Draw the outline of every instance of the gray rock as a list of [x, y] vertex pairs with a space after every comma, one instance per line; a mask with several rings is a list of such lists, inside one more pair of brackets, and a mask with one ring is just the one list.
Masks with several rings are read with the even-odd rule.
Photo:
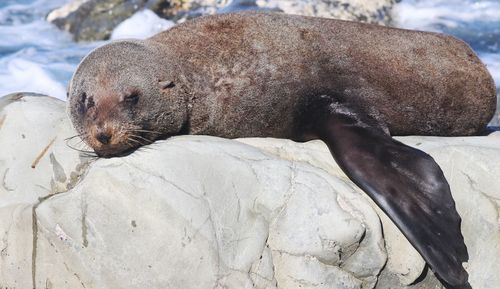
[[178, 13], [177, 17], [191, 18], [200, 15], [232, 12], [246, 10], [255, 10], [278, 11], [290, 14], [331, 18], [381, 24], [383, 25], [390, 24], [392, 20], [390, 13], [392, 8], [399, 0], [296, 0], [196, 0], [181, 1], [184, 5], [178, 5], [180, 11], [184, 11], [185, 13]]
[[[423, 279], [424, 262], [389, 219], [342, 173], [321, 141], [303, 143], [274, 139], [251, 139], [229, 140], [204, 136], [179, 136], [147, 146], [126, 157], [107, 159], [96, 159], [83, 156], [67, 145], [85, 149], [77, 140], [64, 141], [74, 134], [65, 113], [64, 102], [55, 99], [27, 94], [16, 94], [0, 99], [0, 252], [0, 285], [9, 288], [187, 288], [287, 288], [404, 288], [417, 280], [410, 288], [442, 288], [430, 271]], [[444, 170], [463, 221], [462, 227], [471, 260], [466, 266], [473, 288], [493, 289], [499, 283], [500, 233], [498, 217], [500, 192], [500, 134], [496, 133], [486, 137], [442, 138], [438, 137], [403, 137], [399, 140], [430, 153]]]
[[299, 0], [295, 1], [283, 0], [257, 0], [256, 2], [259, 7], [279, 9], [286, 13], [339, 19], [364, 22], [383, 25], [391, 24], [392, 18], [390, 13], [392, 8], [399, 0], [315, 0], [311, 1], [307, 0]]
[[49, 13], [47, 17], [48, 21], [54, 24], [61, 29], [71, 33], [75, 41], [87, 41], [104, 40], [109, 38], [114, 28], [123, 21], [130, 17], [136, 12], [145, 8], [150, 9], [161, 15], [167, 11], [170, 6], [170, 1], [166, 0], [75, 0]]
[[360, 0], [343, 1], [323, 0], [203, 0], [74, 0], [48, 14], [47, 20], [62, 29], [71, 33], [76, 41], [108, 40], [115, 27], [141, 9], [150, 9], [161, 17], [180, 22], [203, 15], [249, 10], [283, 11], [285, 13], [360, 21], [372, 23], [387, 24], [391, 21], [390, 11], [396, 0], [378, 0], [374, 1]]

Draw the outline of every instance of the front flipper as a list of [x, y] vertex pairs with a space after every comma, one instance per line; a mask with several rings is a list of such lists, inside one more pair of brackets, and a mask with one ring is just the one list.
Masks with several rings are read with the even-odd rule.
[[468, 261], [468, 254], [460, 229], [461, 220], [455, 208], [448, 184], [439, 166], [428, 154], [397, 141], [384, 131], [382, 123], [353, 105], [339, 102], [323, 95], [320, 100], [314, 103], [305, 114], [309, 116], [310, 132], [315, 134], [327, 144], [333, 156], [346, 175], [364, 191], [380, 206], [399, 228], [411, 243], [420, 253], [433, 270], [446, 282], [453, 286], [465, 284], [469, 276], [462, 266], [462, 262]]

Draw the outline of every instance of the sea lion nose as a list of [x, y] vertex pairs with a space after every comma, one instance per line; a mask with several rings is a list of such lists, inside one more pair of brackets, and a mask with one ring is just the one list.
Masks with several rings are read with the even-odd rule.
[[104, 145], [109, 144], [109, 143], [111, 139], [111, 134], [107, 132], [99, 132], [98, 134], [97, 132], [96, 139]]

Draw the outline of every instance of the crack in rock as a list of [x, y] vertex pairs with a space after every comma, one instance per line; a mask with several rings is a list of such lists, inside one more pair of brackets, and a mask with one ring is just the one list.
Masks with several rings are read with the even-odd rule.
[[181, 192], [187, 195], [196, 200], [202, 200], [202, 197], [198, 196], [195, 195], [184, 189], [178, 185], [174, 182], [168, 179], [164, 176], [157, 173], [153, 171], [148, 170], [128, 161], [122, 160], [124, 164], [125, 164], [141, 172], [159, 179], [172, 186]]
[[88, 205], [85, 199], [83, 197], [82, 199], [81, 209], [82, 211], [81, 223], [82, 229], [82, 244], [84, 248], [88, 247], [88, 243], [87, 234], [88, 228], [86, 222], [87, 211]]
[[483, 196], [489, 200], [490, 202], [495, 203], [496, 201], [500, 201], [500, 198], [494, 197], [496, 196], [492, 196], [486, 193], [482, 190], [478, 188], [478, 185], [476, 181], [474, 181], [474, 179], [465, 172], [463, 171], [460, 172], [466, 177], [467, 181], [471, 187], [473, 189], [478, 192]]
[[291, 165], [290, 166], [291, 171], [290, 180], [290, 186], [286, 193], [285, 192], [285, 196], [288, 195], [284, 201], [283, 204], [276, 215], [270, 222], [270, 228], [276, 225], [276, 224], [279, 220], [279, 219], [287, 208], [288, 207], [288, 203], [293, 196], [294, 196], [296, 192], [295, 193], [296, 186], [295, 188], [297, 172], [296, 164], [294, 161], [290, 161]]
[[[43, 202], [57, 195], [68, 192], [72, 188], [79, 182], [81, 178], [88, 169], [90, 164], [88, 161], [84, 163], [79, 163], [76, 167], [76, 174], [81, 177], [72, 178], [67, 186], [68, 190], [59, 192], [50, 191], [48, 195], [39, 198], [37, 202], [33, 205], [32, 210], [32, 256], [31, 260], [32, 282], [32, 288], [35, 289], [37, 288], [36, 279], [36, 265], [38, 245], [38, 230], [39, 232], [38, 223], [38, 219], [36, 210]], [[46, 150], [50, 147], [55, 140], [55, 137], [44, 150], [41, 155], [45, 154]]]
[[76, 273], [72, 274], [75, 276], [82, 286], [83, 288], [87, 288], [86, 287], [84, 283], [81, 279], [79, 275]]
[[13, 222], [10, 222], [9, 226], [5, 232], [4, 233], [4, 237], [3, 235], [2, 241], [4, 244], [4, 248], [2, 248], [0, 252], [0, 255], [3, 259], [3, 257], [8, 256], [7, 251], [9, 247], [9, 243], [8, 241], [11, 228], [13, 224]]
[[7, 182], [6, 182], [8, 171], [9, 173], [10, 168], [7, 168], [4, 172], [2, 180], [2, 187], [7, 191], [11, 192], [15, 190], [16, 189], [7, 186]]

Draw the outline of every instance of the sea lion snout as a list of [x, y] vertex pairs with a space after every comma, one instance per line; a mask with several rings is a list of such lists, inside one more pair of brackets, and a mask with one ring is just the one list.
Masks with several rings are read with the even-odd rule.
[[131, 135], [130, 134], [131, 126], [124, 119], [121, 111], [116, 104], [114, 105], [105, 102], [104, 105], [100, 105], [103, 103], [96, 102], [96, 108], [92, 111], [84, 124], [84, 131], [87, 131], [85, 141], [92, 147], [99, 156], [105, 156], [110, 155], [114, 152], [120, 154], [124, 151], [134, 147], [130, 142]]
[[125, 135], [122, 133], [115, 133], [111, 130], [94, 130], [86, 141], [93, 147], [98, 156], [105, 157], [121, 155], [125, 152], [130, 150], [135, 147], [130, 144], [130, 137]]
[[111, 133], [107, 131], [99, 131], [96, 135], [95, 137], [100, 143], [104, 145], [109, 144], [112, 137]]
[[95, 124], [90, 124], [89, 134], [90, 138], [90, 142], [94, 145], [100, 148], [104, 146], [116, 145], [118, 141], [117, 138], [117, 134], [113, 128], [106, 123], [99, 123]]

